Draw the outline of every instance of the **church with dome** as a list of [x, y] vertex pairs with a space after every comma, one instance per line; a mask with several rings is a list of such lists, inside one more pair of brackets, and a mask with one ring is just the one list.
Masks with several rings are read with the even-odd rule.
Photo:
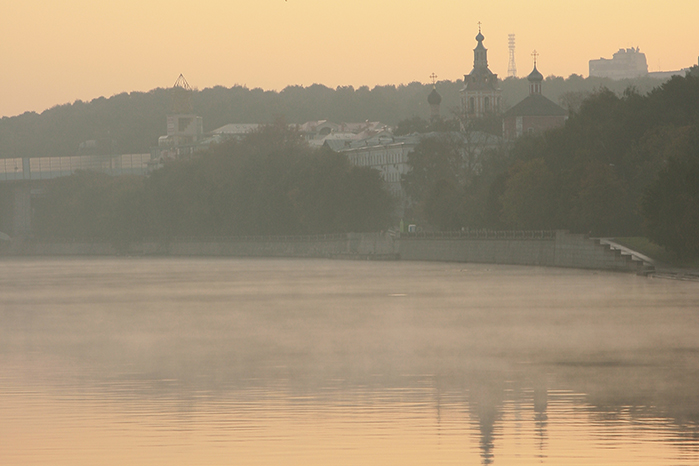
[[[464, 77], [464, 87], [460, 90], [462, 130], [466, 130], [474, 120], [490, 117], [502, 117], [502, 134], [505, 140], [513, 140], [525, 134], [533, 134], [564, 125], [569, 113], [542, 94], [543, 75], [538, 71], [536, 60], [537, 55], [534, 51], [534, 68], [527, 78], [529, 85], [529, 96], [502, 114], [503, 99], [497, 74], [493, 73], [488, 66], [487, 50], [483, 44], [485, 39], [479, 23], [479, 30], [475, 39], [478, 43], [474, 51], [473, 70]], [[430, 109], [430, 118], [433, 122], [440, 118], [441, 95], [437, 92], [434, 81], [436, 77], [433, 73], [433, 88], [427, 99]]]
[[460, 91], [461, 97], [461, 109], [464, 123], [477, 119], [492, 115], [499, 115], [501, 107], [501, 96], [502, 92], [499, 86], [499, 81], [497, 75], [488, 68], [487, 50], [483, 44], [485, 38], [481, 31], [479, 23], [479, 31], [476, 37], [477, 45], [474, 51], [474, 59], [473, 68], [470, 74], [464, 76], [464, 88]]
[[544, 78], [537, 68], [536, 63], [536, 51], [534, 57], [534, 68], [527, 78], [529, 82], [529, 95], [524, 99], [506, 111], [503, 117], [503, 135], [506, 140], [513, 140], [525, 134], [539, 133], [553, 128], [563, 126], [568, 116], [568, 112], [557, 104], [542, 95], [542, 85]]
[[440, 105], [442, 100], [441, 96], [436, 89], [436, 85], [433, 81], [433, 88], [431, 92], [428, 96], [427, 100], [430, 107], [430, 118], [432, 122], [440, 119]]

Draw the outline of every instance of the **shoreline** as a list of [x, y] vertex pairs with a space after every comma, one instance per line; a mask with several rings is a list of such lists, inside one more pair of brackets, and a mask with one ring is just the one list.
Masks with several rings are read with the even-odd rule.
[[622, 251], [606, 241], [564, 231], [506, 231], [466, 230], [468, 231], [402, 234], [395, 232], [334, 234], [305, 236], [202, 238], [145, 239], [119, 248], [108, 242], [85, 240], [52, 240], [18, 239], [0, 244], [0, 257], [21, 256], [187, 256], [322, 258], [341, 260], [405, 260], [543, 266], [631, 272], [641, 275], [649, 275], [657, 272], [652, 260], [632, 251]]

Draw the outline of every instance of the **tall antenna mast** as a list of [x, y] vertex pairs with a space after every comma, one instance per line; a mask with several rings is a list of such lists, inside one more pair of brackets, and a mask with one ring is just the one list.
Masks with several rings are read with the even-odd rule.
[[515, 34], [508, 34], [509, 61], [508, 66], [508, 77], [517, 77], [517, 72], [515, 60]]

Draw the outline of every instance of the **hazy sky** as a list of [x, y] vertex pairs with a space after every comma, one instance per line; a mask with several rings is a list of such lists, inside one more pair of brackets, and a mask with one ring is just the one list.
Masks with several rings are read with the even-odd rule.
[[0, 0], [0, 117], [42, 110], [59, 104], [128, 92], [171, 86], [181, 72], [193, 87], [244, 85], [279, 90], [290, 84], [360, 85], [399, 84], [415, 81], [428, 82], [432, 71], [441, 79], [456, 80], [471, 70], [478, 24], [481, 20], [491, 69], [505, 78], [508, 64], [507, 33], [516, 33], [516, 63], [520, 77], [531, 71], [531, 51], [539, 51], [539, 70], [545, 75], [567, 76], [573, 73], [587, 75], [589, 58], [609, 57], [620, 48], [639, 47], [646, 54], [650, 70], [675, 70], [696, 64], [699, 53], [699, 0], [481, 0], [355, 0], [342, 2], [334, 0], [105, 0]]

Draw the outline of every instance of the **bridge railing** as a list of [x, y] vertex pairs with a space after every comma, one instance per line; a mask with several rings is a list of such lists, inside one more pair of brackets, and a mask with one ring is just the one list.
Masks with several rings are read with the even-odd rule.
[[21, 180], [25, 179], [23, 164], [23, 158], [2, 158], [0, 161], [0, 181], [8, 181]]
[[[206, 242], [213, 243], [217, 242], [221, 243], [232, 242], [266, 242], [285, 241], [290, 242], [319, 241], [338, 241], [348, 239], [348, 234], [342, 233], [337, 234], [303, 235], [257, 236], [212, 236], [190, 237], [174, 237], [170, 238], [158, 237], [148, 237], [135, 240], [133, 242], [150, 243], [169, 243]], [[32, 237], [25, 240], [40, 243], [109, 243], [111, 240], [107, 238], [83, 237]]]
[[121, 155], [83, 155], [55, 157], [0, 158], [0, 181], [37, 180], [45, 180], [68, 176], [79, 170], [86, 170], [100, 172], [115, 176], [125, 174], [134, 174], [145, 175], [150, 171], [149, 163], [151, 159], [151, 154], [123, 154]]
[[[329, 241], [346, 240], [349, 236], [345, 233], [337, 234], [301, 235], [259, 236], [261, 235], [249, 236], [215, 236], [193, 237], [175, 237], [169, 240], [171, 242], [263, 242], [286, 241], [302, 242], [307, 241]], [[154, 238], [152, 241], [158, 242], [163, 240]], [[146, 243], [148, 240], [144, 240]]]
[[[278, 236], [260, 235], [238, 236], [212, 236], [190, 237], [148, 237], [135, 240], [135, 242], [150, 243], [167, 243], [206, 242], [210, 243], [245, 242], [272, 242], [341, 241], [350, 239], [351, 234], [345, 233], [335, 234], [303, 235], [282, 235]], [[491, 239], [508, 240], [512, 239], [525, 240], [554, 240], [557, 232], [553, 230], [465, 230], [463, 231], [403, 233], [397, 235], [390, 235], [396, 238], [411, 239]], [[67, 238], [54, 237], [50, 238], [31, 238], [27, 240], [38, 242], [73, 243], [78, 242], [92, 243], [111, 242], [106, 238]]]

